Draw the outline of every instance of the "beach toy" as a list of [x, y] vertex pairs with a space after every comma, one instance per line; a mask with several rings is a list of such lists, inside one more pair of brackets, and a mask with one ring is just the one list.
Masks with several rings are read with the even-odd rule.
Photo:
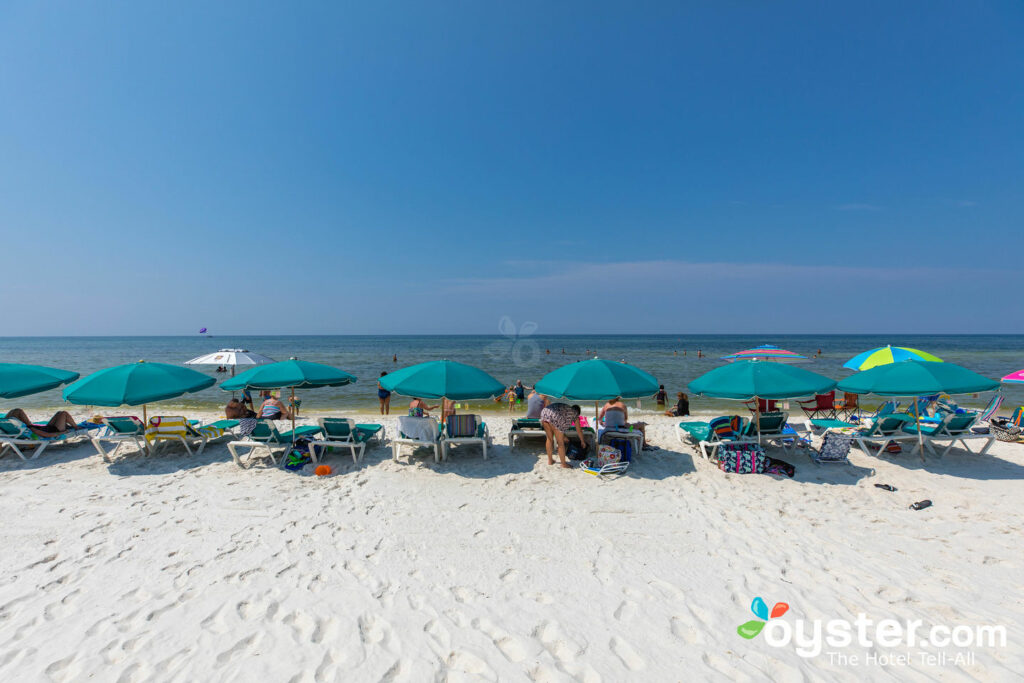
[[329, 465], [320, 465], [315, 468], [315, 474], [318, 476], [326, 476], [331, 474], [332, 470]]

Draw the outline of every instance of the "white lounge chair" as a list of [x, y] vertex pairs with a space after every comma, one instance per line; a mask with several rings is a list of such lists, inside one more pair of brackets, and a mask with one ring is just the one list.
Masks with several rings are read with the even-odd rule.
[[433, 448], [435, 464], [441, 461], [441, 435], [437, 419], [432, 417], [421, 417], [399, 416], [399, 435], [392, 438], [393, 460], [398, 461], [402, 445], [408, 445], [414, 448], [421, 447]]
[[330, 448], [349, 448], [355, 465], [362, 460], [367, 443], [375, 438], [379, 443], [383, 443], [385, 428], [381, 425], [356, 425], [353, 420], [344, 418], [319, 418], [318, 423], [323, 431], [324, 437], [310, 442], [310, 453], [315, 463], [318, 459], [316, 452], [317, 447], [326, 450]]
[[222, 436], [223, 430], [208, 426], [204, 427], [197, 427], [193, 425], [183, 416], [155, 416], [150, 418], [145, 434], [146, 441], [151, 444], [151, 453], [155, 453], [162, 445], [174, 443], [181, 443], [190, 456], [194, 454], [192, 448], [196, 446], [195, 455], [201, 454], [209, 440]]
[[[881, 454], [890, 443], [896, 443], [916, 438], [903, 431], [903, 427], [913, 419], [902, 413], [888, 413], [875, 418], [869, 425], [854, 432], [853, 436], [862, 452], [866, 455], [872, 455]], [[877, 451], [873, 453], [869, 449], [869, 445], [877, 447]]]
[[[287, 452], [291, 447], [295, 438], [304, 437], [311, 437], [321, 432], [321, 427], [314, 425], [298, 426], [294, 431], [280, 432], [272, 420], [259, 420], [251, 433], [246, 438], [229, 442], [227, 447], [236, 465], [243, 467], [241, 456], [238, 452], [238, 448], [246, 448], [250, 449], [244, 454], [250, 456], [259, 449], [265, 449], [270, 456], [272, 463], [277, 465], [276, 452]], [[315, 456], [311, 450], [311, 457], [315, 460]]]
[[[102, 421], [106, 429], [100, 433], [91, 435], [91, 440], [99, 455], [107, 462], [111, 462], [112, 458], [122, 444], [134, 444], [139, 451], [148, 452], [148, 445], [145, 439], [146, 425], [136, 417], [105, 417]], [[104, 442], [114, 444], [113, 450], [107, 452], [103, 446]]]
[[520, 418], [518, 419], [513, 419], [511, 428], [508, 435], [509, 448], [513, 447], [520, 438], [546, 438], [546, 435], [539, 419], [529, 418]]
[[487, 450], [490, 443], [490, 437], [487, 425], [480, 420], [479, 416], [473, 415], [451, 415], [446, 419], [445, 430], [441, 441], [442, 459], [447, 462], [451, 446], [461, 444], [481, 444], [484, 459], [487, 460]]
[[[921, 424], [920, 428], [923, 446], [934, 455], [942, 457], [949, 453], [956, 443], [960, 442], [965, 450], [973, 453], [968, 444], [968, 440], [982, 440], [986, 442], [977, 455], [985, 455], [995, 441], [995, 435], [973, 433], [971, 429], [980, 417], [977, 413], [962, 413], [960, 414], [948, 414], [937, 424]], [[904, 431], [916, 438], [918, 431], [918, 425], [905, 425]], [[940, 442], [948, 442], [947, 446], [941, 453], [937, 453], [933, 445]]]
[[[3, 418], [0, 422], [0, 457], [9, 449], [24, 461], [37, 459], [50, 445], [56, 444], [80, 442], [91, 435], [91, 429], [78, 429], [70, 430], [53, 437], [40, 437], [19, 421]], [[33, 449], [31, 456], [27, 457], [22, 449]]]

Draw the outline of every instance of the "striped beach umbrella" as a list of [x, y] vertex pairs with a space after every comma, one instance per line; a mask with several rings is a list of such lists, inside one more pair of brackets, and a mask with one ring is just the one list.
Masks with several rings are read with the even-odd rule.
[[894, 347], [890, 345], [869, 350], [855, 356], [845, 363], [843, 367], [859, 371], [867, 370], [878, 366], [910, 360], [936, 362], [943, 362], [941, 358], [929, 353], [920, 350], [904, 347]]
[[795, 363], [806, 362], [811, 360], [807, 357], [774, 345], [766, 344], [727, 355], [721, 359], [731, 362], [742, 360], [751, 360], [768, 361], [788, 363]]
[[1017, 383], [1024, 384], [1024, 370], [1020, 370], [1010, 374], [1003, 377], [1001, 381], [1005, 383]]

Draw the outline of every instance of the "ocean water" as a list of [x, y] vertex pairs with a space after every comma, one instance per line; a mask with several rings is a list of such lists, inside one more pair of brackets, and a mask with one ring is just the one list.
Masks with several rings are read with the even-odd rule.
[[[723, 363], [721, 356], [768, 342], [811, 357], [820, 350], [822, 356], [802, 366], [838, 380], [851, 374], [840, 365], [860, 351], [887, 344], [919, 348], [996, 379], [1024, 367], [1024, 336], [930, 336], [924, 335], [866, 336], [616, 335], [556, 336], [518, 333], [505, 336], [261, 336], [87, 337], [0, 338], [0, 361], [43, 364], [78, 371], [84, 375], [109, 366], [141, 360], [176, 363], [223, 348], [244, 348], [282, 361], [292, 357], [329, 364], [354, 374], [359, 381], [350, 386], [301, 391], [302, 412], [308, 415], [317, 410], [376, 410], [376, 381], [381, 372], [428, 360], [451, 359], [481, 367], [508, 385], [520, 379], [528, 386], [562, 364], [595, 356], [628, 362], [648, 371], [664, 383], [672, 401], [676, 391], [686, 391], [686, 383]], [[219, 410], [230, 395], [216, 387], [162, 404], [168, 408]], [[4, 403], [3, 409], [18, 406], [43, 413], [63, 405], [59, 389]], [[692, 410], [736, 410], [736, 402], [710, 399], [691, 399]], [[1007, 406], [1024, 404], [1024, 386], [1003, 385]], [[960, 405], [983, 406], [990, 396], [957, 398]], [[476, 410], [498, 409], [492, 400], [469, 403]], [[229, 375], [217, 375], [212, 367], [194, 366], [214, 377], [225, 380]], [[394, 396], [392, 409], [404, 407], [405, 398]], [[642, 409], [655, 409], [653, 400], [644, 400]]]

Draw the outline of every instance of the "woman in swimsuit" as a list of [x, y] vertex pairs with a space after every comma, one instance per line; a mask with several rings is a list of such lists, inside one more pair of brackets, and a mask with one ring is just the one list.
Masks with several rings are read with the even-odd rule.
[[45, 426], [39, 426], [34, 424], [25, 412], [21, 408], [16, 408], [9, 411], [5, 417], [19, 421], [38, 436], [46, 438], [52, 438], [70, 430], [76, 429], [77, 424], [69, 413], [65, 411], [59, 411], [49, 420]]
[[262, 419], [269, 419], [273, 420], [284, 419], [291, 419], [291, 413], [287, 407], [271, 393], [267, 392], [264, 400], [259, 409], [259, 417]]
[[[391, 392], [382, 387], [380, 381], [378, 381], [378, 395], [380, 407], [380, 414], [385, 415], [390, 414], [390, 402]], [[382, 371], [379, 377], [383, 377], [388, 374], [386, 371]]]
[[418, 397], [414, 397], [409, 406], [409, 417], [430, 417], [430, 413], [428, 411], [436, 409], [439, 407], [438, 405], [430, 406], [424, 401]]

